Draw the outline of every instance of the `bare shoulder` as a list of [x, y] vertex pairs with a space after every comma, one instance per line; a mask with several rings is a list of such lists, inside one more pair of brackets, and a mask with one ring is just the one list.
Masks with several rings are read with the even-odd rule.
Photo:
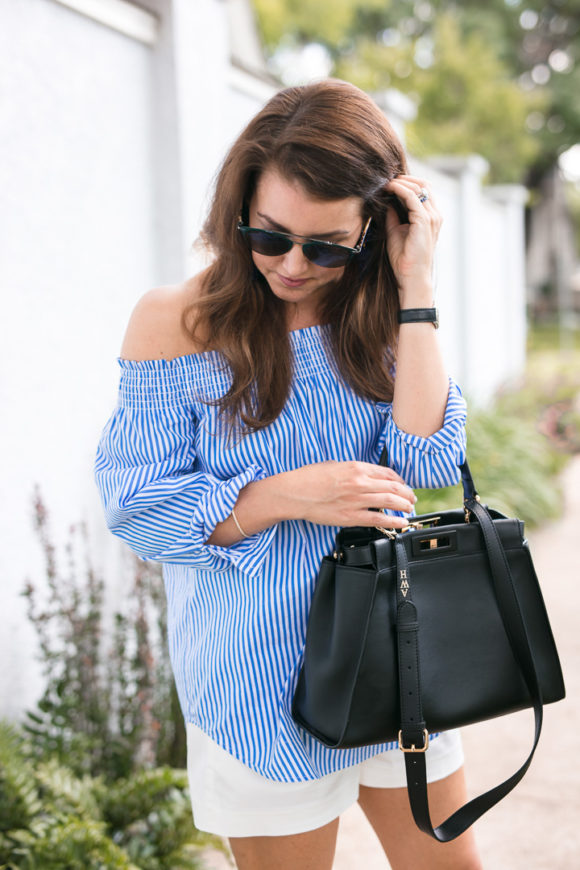
[[180, 284], [168, 285], [154, 288], [145, 293], [138, 301], [131, 315], [124, 338], [120, 354], [122, 358], [130, 360], [169, 359], [202, 351], [206, 348], [201, 337], [197, 339], [183, 325], [183, 313], [191, 308], [201, 291], [204, 273], [200, 273]]

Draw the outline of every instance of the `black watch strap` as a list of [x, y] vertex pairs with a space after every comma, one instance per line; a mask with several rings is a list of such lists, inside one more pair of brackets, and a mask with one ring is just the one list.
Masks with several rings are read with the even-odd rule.
[[436, 329], [439, 325], [438, 314], [438, 309], [434, 307], [431, 308], [412, 308], [399, 310], [398, 315], [398, 320], [399, 324], [419, 322], [428, 322], [433, 324]]

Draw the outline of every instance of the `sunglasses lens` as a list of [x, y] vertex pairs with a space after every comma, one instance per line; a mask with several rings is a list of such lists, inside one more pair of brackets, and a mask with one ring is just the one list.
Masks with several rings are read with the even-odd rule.
[[[291, 250], [294, 242], [284, 235], [272, 231], [246, 227], [239, 225], [238, 229], [241, 231], [252, 251], [267, 256], [280, 256]], [[304, 256], [310, 261], [316, 265], [329, 268], [336, 268], [344, 266], [351, 258], [353, 252], [336, 245], [328, 245], [316, 242], [305, 242], [302, 246]]]
[[267, 256], [278, 256], [287, 252], [292, 248], [292, 242], [288, 239], [277, 235], [268, 231], [262, 231], [258, 229], [250, 229], [243, 233], [247, 239], [252, 250], [260, 254]]
[[304, 256], [309, 260], [318, 266], [330, 268], [336, 268], [346, 265], [351, 256], [351, 251], [344, 250], [314, 243], [308, 243], [303, 246]]

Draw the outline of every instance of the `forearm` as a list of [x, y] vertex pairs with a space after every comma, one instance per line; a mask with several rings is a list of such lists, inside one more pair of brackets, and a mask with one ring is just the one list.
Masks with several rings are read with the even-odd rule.
[[[429, 437], [442, 427], [448, 397], [449, 383], [439, 344], [438, 330], [430, 323], [407, 323], [400, 326], [397, 353], [396, 375], [392, 410], [394, 423], [403, 431], [423, 437]], [[428, 286], [421, 294], [401, 303], [401, 308], [432, 307], [432, 289]]]
[[[289, 492], [290, 476], [293, 472], [286, 472], [254, 481], [241, 490], [235, 506], [235, 513], [241, 527], [248, 537], [287, 519], [291, 519], [293, 514], [290, 508]], [[223, 522], [218, 524], [206, 543], [219, 546], [226, 547], [238, 542], [243, 538], [231, 515]]]
[[[416, 500], [412, 491], [395, 471], [376, 464], [362, 461], [327, 461], [311, 464], [249, 483], [241, 490], [234, 508], [239, 525], [246, 535], [253, 535], [285, 520], [303, 520], [313, 523], [334, 526], [380, 525], [385, 528], [405, 524], [404, 518], [388, 516], [381, 512], [385, 509], [408, 513], [412, 512]], [[217, 525], [206, 543], [226, 547], [239, 542], [243, 536], [236, 524], [232, 515]]]

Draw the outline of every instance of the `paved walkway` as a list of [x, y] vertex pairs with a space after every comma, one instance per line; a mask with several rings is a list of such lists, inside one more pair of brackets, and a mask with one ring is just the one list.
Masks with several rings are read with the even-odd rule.
[[[560, 655], [567, 691], [567, 699], [544, 709], [544, 725], [540, 743], [528, 773], [514, 791], [474, 825], [485, 870], [573, 870], [580, 867], [580, 629], [578, 619], [580, 600], [580, 459], [578, 455], [569, 465], [563, 477], [564, 509], [562, 518], [530, 534], [530, 545]], [[523, 712], [464, 729], [463, 735], [469, 793], [473, 796], [506, 779], [526, 759], [533, 737], [533, 711]], [[388, 870], [389, 865], [372, 830], [357, 805], [341, 816], [334, 870]], [[220, 856], [208, 856], [207, 870], [221, 870], [232, 866]]]

